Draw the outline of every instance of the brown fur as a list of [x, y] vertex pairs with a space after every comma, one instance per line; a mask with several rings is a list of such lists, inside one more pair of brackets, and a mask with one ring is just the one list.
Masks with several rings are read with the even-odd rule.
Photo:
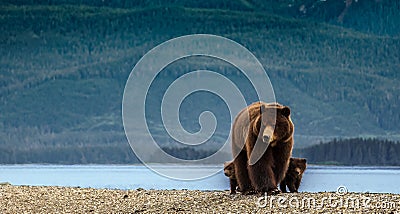
[[[267, 192], [271, 194], [279, 193], [277, 186], [283, 179], [288, 167], [293, 145], [293, 138], [294, 126], [290, 118], [290, 108], [276, 103], [269, 104], [261, 102], [256, 102], [241, 111], [236, 118], [232, 127], [232, 151], [234, 158], [234, 163], [237, 182], [243, 194], [248, 194], [252, 192], [254, 186], [255, 192], [262, 193]], [[261, 158], [254, 164], [250, 166], [250, 160], [252, 152], [258, 152]], [[258, 149], [254, 149], [257, 141], [262, 147], [266, 148], [265, 151]], [[270, 128], [275, 124], [275, 128]]]
[[287, 192], [286, 187], [287, 186], [288, 187], [290, 192], [298, 192], [299, 187], [301, 182], [303, 173], [306, 169], [306, 159], [302, 158], [290, 158], [289, 168], [288, 169], [286, 173], [285, 177], [280, 184], [280, 190], [283, 192]]
[[[285, 177], [280, 184], [280, 190], [285, 193], [287, 192], [286, 187], [287, 186], [288, 187], [290, 192], [298, 192], [299, 187], [301, 182], [303, 173], [306, 169], [306, 159], [302, 158], [295, 158], [291, 157], [290, 160], [288, 169], [286, 173]], [[224, 165], [224, 173], [230, 180], [230, 188], [231, 194], [235, 194], [238, 186], [237, 182], [236, 177], [235, 169], [233, 161], [229, 161], [231, 162], [225, 162]]]
[[229, 161], [231, 162], [225, 162], [224, 165], [224, 172], [225, 176], [229, 177], [230, 183], [230, 192], [231, 194], [235, 194], [236, 192], [237, 183], [235, 169], [233, 161]]

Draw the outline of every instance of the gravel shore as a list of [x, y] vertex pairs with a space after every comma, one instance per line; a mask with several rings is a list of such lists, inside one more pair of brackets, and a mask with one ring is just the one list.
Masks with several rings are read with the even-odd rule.
[[246, 196], [239, 194], [229, 196], [229, 191], [168, 190], [121, 190], [68, 187], [40, 186], [15, 186], [6, 184], [0, 186], [0, 213], [273, 213], [396, 213], [400, 213], [400, 194], [346, 193], [321, 192], [317, 193], [287, 193], [274, 196], [262, 197], [256, 195]]

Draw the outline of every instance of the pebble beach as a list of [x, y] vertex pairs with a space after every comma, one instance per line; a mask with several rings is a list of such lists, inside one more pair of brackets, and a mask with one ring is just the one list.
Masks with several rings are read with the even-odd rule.
[[255, 195], [245, 196], [240, 194], [230, 195], [228, 191], [169, 190], [148, 190], [140, 189], [132, 190], [100, 189], [73, 187], [39, 186], [16, 186], [8, 184], [0, 185], [0, 213], [400, 213], [400, 194], [356, 193], [339, 193], [331, 192], [309, 193], [283, 193], [273, 196], [265, 196]]

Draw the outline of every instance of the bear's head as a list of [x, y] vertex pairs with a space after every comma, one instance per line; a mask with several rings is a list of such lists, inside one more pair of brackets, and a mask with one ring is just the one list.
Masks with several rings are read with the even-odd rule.
[[234, 164], [231, 160], [230, 162], [225, 162], [224, 165], [224, 172], [225, 176], [226, 176], [232, 179], [235, 179], [235, 169]]
[[291, 111], [289, 107], [281, 105], [277, 103], [273, 103], [271, 104], [261, 104], [260, 108], [261, 116], [260, 129], [259, 133], [259, 137], [261, 137], [262, 141], [273, 147], [275, 146], [277, 142], [285, 142], [292, 138], [294, 130], [294, 126], [290, 118]]
[[290, 158], [289, 166], [285, 176], [286, 185], [288, 186], [290, 191], [293, 192], [298, 192], [299, 187], [302, 179], [302, 176], [304, 172], [306, 169], [306, 159], [302, 158]]
[[290, 160], [289, 164], [288, 173], [292, 173], [297, 176], [301, 176], [304, 172], [306, 168], [306, 159], [304, 158], [295, 158], [291, 157]]

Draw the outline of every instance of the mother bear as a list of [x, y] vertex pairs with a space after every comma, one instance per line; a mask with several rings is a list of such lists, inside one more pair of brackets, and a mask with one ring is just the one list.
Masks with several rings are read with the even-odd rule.
[[256, 102], [240, 111], [236, 118], [232, 127], [232, 148], [236, 177], [239, 187], [243, 194], [249, 194], [253, 191], [260, 193], [276, 194], [280, 192], [277, 186], [283, 179], [288, 168], [290, 158], [292, 154], [294, 126], [290, 118], [290, 108], [276, 103], [272, 103]]

